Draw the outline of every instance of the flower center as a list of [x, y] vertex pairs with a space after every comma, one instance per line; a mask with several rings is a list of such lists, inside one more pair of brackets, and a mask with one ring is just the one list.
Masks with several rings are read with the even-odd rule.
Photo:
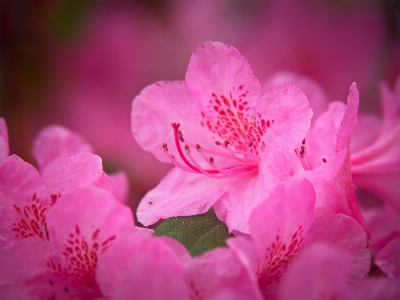
[[[179, 123], [171, 123], [174, 131], [175, 145], [183, 162], [183, 163], [177, 161], [173, 155], [169, 154], [167, 144], [163, 143], [163, 151], [169, 158], [174, 165], [183, 170], [192, 173], [204, 174], [205, 175], [214, 178], [223, 178], [242, 175], [245, 172], [254, 171], [260, 161], [259, 157], [246, 151], [239, 151], [232, 149], [230, 143], [226, 140], [223, 142], [215, 141], [215, 143], [219, 148], [220, 151], [211, 150], [203, 148], [199, 145], [184, 139], [182, 133], [179, 129], [180, 125]], [[192, 154], [191, 149], [196, 149], [200, 156], [203, 162], [208, 167], [202, 167]], [[228, 160], [231, 163], [226, 166], [220, 166], [214, 157], [223, 158], [224, 161]], [[248, 148], [253, 147], [253, 141], [248, 141]], [[184, 145], [182, 150], [181, 143], [185, 144]]]

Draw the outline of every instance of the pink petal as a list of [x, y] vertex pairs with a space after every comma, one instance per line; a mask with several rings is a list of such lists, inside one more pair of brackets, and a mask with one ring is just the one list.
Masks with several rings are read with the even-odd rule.
[[137, 215], [139, 222], [146, 226], [153, 224], [160, 219], [165, 219], [174, 216], [186, 216], [204, 213], [232, 187], [231, 183], [237, 181], [237, 178], [214, 179], [202, 175], [194, 174], [190, 174], [177, 168], [175, 168], [165, 177], [157, 187], [146, 194], [139, 205], [137, 211]]
[[400, 298], [400, 288], [399, 281], [390, 278], [386, 278], [380, 277], [376, 278], [372, 277], [357, 283], [352, 287], [347, 288], [347, 292], [345, 297], [342, 299], [355, 300], [376, 300], [380, 299], [391, 300], [396, 300]]
[[256, 177], [252, 174], [236, 178], [237, 180], [232, 179], [227, 185], [231, 186], [231, 189], [227, 189], [217, 202], [213, 205], [217, 217], [227, 225], [229, 232], [236, 231], [244, 233], [249, 233], [249, 223], [250, 215], [254, 208], [262, 201], [254, 195], [255, 181]]
[[80, 154], [65, 156], [64, 157], [55, 159], [48, 163], [42, 174], [42, 179], [51, 197], [56, 199], [63, 194], [88, 185], [95, 184], [104, 175], [101, 158], [91, 153], [80, 153]]
[[115, 195], [117, 199], [123, 203], [125, 203], [128, 201], [129, 191], [129, 180], [127, 174], [122, 171], [117, 173], [109, 175], [110, 180], [111, 179], [112, 183], [115, 188]]
[[349, 154], [346, 148], [331, 158], [319, 168], [316, 169], [311, 172], [305, 172], [300, 176], [303, 176], [310, 180], [313, 184], [317, 195], [316, 214], [318, 215], [333, 214], [341, 213], [349, 216], [356, 220], [366, 233], [369, 240], [370, 238], [370, 233], [367, 225], [361, 213], [354, 191], [354, 187], [351, 178]]
[[336, 152], [343, 150], [345, 148], [349, 148], [350, 143], [350, 139], [355, 125], [357, 120], [357, 115], [359, 103], [359, 93], [357, 87], [355, 83], [353, 83], [350, 88], [350, 91], [347, 99], [347, 103], [346, 110], [344, 114], [340, 128], [338, 133], [336, 145]]
[[32, 152], [38, 164], [41, 171], [44, 169], [48, 162], [54, 159], [70, 154], [77, 154], [83, 152], [93, 152], [92, 146], [82, 137], [78, 134], [70, 131], [66, 128], [58, 125], [51, 125], [41, 130], [35, 140]]
[[376, 264], [388, 277], [393, 278], [400, 279], [400, 238], [396, 238], [386, 245], [378, 254], [375, 261]]
[[[267, 123], [267, 129], [261, 140], [266, 141], [266, 150], [268, 146], [274, 138], [279, 136], [282, 142], [282, 146], [286, 147], [287, 151], [293, 151], [303, 140], [307, 134], [310, 127], [312, 114], [307, 98], [302, 91], [292, 85], [286, 84], [274, 88], [261, 97], [257, 103], [255, 110]], [[270, 125], [268, 126], [268, 121]]]
[[296, 261], [283, 278], [279, 290], [280, 299], [284, 300], [299, 299], [308, 299], [312, 300], [325, 299], [343, 299], [343, 295], [346, 287], [351, 259], [347, 253], [325, 244], [321, 243], [317, 243], [304, 249]]
[[313, 119], [314, 121], [327, 110], [328, 106], [328, 100], [327, 96], [321, 87], [312, 79], [308, 77], [299, 75], [299, 74], [292, 72], [284, 71], [278, 73], [274, 75], [266, 82], [262, 86], [263, 91], [267, 91], [272, 88], [279, 85], [286, 84], [291, 84], [295, 86], [301, 90], [306, 95], [313, 113]]
[[400, 178], [400, 97], [400, 76], [393, 94], [386, 85], [382, 85], [381, 90], [382, 106], [383, 116], [380, 134], [375, 141], [361, 151], [352, 155], [352, 171], [355, 184], [369, 191], [379, 197], [384, 201], [394, 206], [400, 211], [400, 195], [397, 191], [397, 184]]
[[349, 275], [352, 278], [362, 278], [366, 277], [370, 269], [371, 261], [371, 256], [367, 246], [368, 244], [366, 235], [362, 227], [353, 219], [343, 214], [337, 214], [333, 215], [323, 215], [316, 217], [316, 218], [310, 230], [311, 239], [308, 243], [323, 242], [329, 245], [333, 248], [348, 253], [351, 259], [351, 267], [349, 270]]
[[357, 152], [361, 151], [369, 147], [377, 138], [381, 130], [381, 124], [380, 119], [373, 115], [363, 113], [359, 113], [357, 118], [357, 122], [354, 128], [353, 134], [351, 139], [350, 150], [352, 157], [357, 154]]
[[[216, 42], [206, 42], [194, 51], [191, 58], [185, 78], [187, 84], [189, 89], [193, 94], [198, 104], [198, 107], [207, 115], [215, 117], [218, 113], [213, 108], [209, 106], [209, 100], [213, 98], [213, 94], [224, 102], [228, 102], [230, 98], [238, 101], [237, 106], [243, 104], [243, 110], [250, 109], [254, 107], [260, 96], [261, 86], [259, 82], [255, 77], [248, 63], [235, 47]], [[223, 107], [229, 108], [231, 104], [225, 104], [221, 103]]]
[[47, 273], [46, 261], [51, 255], [51, 251], [50, 244], [39, 239], [31, 239], [20, 240], [12, 243], [0, 249], [0, 265], [1, 269], [0, 276], [0, 294], [3, 299], [48, 299], [55, 291], [53, 286], [49, 282], [50, 277]]
[[189, 275], [190, 285], [190, 292], [193, 299], [213, 299], [217, 300], [222, 299], [230, 300], [239, 299], [263, 299], [253, 275], [241, 263], [232, 250], [225, 248], [216, 248], [201, 255], [194, 258], [188, 265], [186, 269]]
[[61, 277], [68, 286], [87, 290], [93, 297], [101, 295], [95, 276], [99, 259], [112, 248], [117, 240], [121, 237], [135, 232], [134, 222], [130, 208], [122, 204], [108, 191], [91, 186], [88, 186], [65, 194], [61, 200], [57, 202], [47, 216], [47, 228], [49, 232], [50, 242], [55, 255], [48, 261], [49, 273], [56, 278]]
[[0, 163], [4, 161], [9, 155], [9, 146], [8, 135], [7, 126], [5, 120], [2, 118], [0, 118]]
[[105, 298], [114, 299], [129, 299], [133, 297], [136, 299], [158, 299], [162, 300], [167, 299], [188, 299], [188, 291], [183, 268], [173, 250], [161, 239], [128, 235], [120, 239], [116, 240], [112, 248], [99, 258], [98, 267], [96, 277], [102, 293]]
[[161, 161], [166, 162], [171, 162], [165, 154], [162, 147], [163, 143], [167, 144], [172, 154], [177, 158], [179, 157], [176, 150], [174, 135], [171, 124], [176, 122], [181, 124], [181, 129], [185, 138], [195, 139], [193, 143], [199, 143], [202, 145], [210, 145], [213, 141], [210, 136], [207, 140], [207, 130], [201, 125], [200, 114], [193, 97], [187, 88], [185, 82], [179, 81], [169, 82], [166, 81], [162, 82], [158, 82], [145, 88], [133, 101], [131, 115], [132, 133], [139, 144], [143, 149], [152, 153]]
[[0, 166], [0, 214], [2, 218], [0, 225], [0, 247], [16, 239], [29, 238], [29, 237], [36, 238], [45, 239], [42, 226], [45, 221], [45, 217], [48, 210], [49, 202], [47, 191], [40, 179], [38, 171], [31, 165], [25, 162], [16, 155], [10, 155]]
[[295, 258], [304, 241], [308, 236], [308, 232], [314, 218], [315, 192], [310, 182], [304, 179], [293, 179], [286, 181], [275, 189], [265, 200], [260, 206], [253, 210], [250, 221], [250, 230], [252, 238], [255, 244], [258, 258], [256, 272], [259, 284], [264, 294], [269, 294], [274, 293], [274, 289], [282, 276]]

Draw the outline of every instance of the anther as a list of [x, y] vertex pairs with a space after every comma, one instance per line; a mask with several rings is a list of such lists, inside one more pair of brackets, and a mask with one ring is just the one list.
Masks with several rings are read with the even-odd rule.
[[251, 139], [248, 144], [248, 147], [252, 147], [253, 146], [253, 142]]
[[327, 159], [326, 158], [322, 158], [322, 161], [325, 163], [327, 163]]
[[215, 141], [215, 143], [218, 147], [219, 146], [222, 144], [218, 141]]
[[67, 293], [69, 293], [69, 289], [67, 285], [64, 286], [64, 291]]
[[214, 162], [214, 158], [212, 157], [210, 157], [209, 160], [212, 165]]
[[178, 132], [179, 140], [182, 142], [184, 142], [184, 140], [182, 132], [179, 130]]
[[52, 286], [54, 286], [54, 281], [51, 279], [49, 279], [49, 284]]
[[306, 141], [304, 140], [306, 139], [303, 139], [302, 144], [304, 145]]
[[196, 144], [196, 149], [199, 151], [203, 150], [202, 149], [200, 145], [198, 144]]
[[167, 151], [168, 151], [168, 148], [166, 143], [163, 143], [162, 148]]
[[190, 153], [190, 149], [188, 145], [185, 145], [185, 151], [188, 153]]
[[225, 147], [226, 145], [227, 147], [229, 143], [228, 140], [224, 140]]

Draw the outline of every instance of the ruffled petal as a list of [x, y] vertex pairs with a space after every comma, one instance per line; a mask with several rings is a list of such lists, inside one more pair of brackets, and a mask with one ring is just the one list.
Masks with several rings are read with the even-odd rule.
[[280, 72], [271, 77], [268, 81], [262, 84], [262, 90], [265, 92], [274, 87], [284, 84], [291, 84], [295, 86], [301, 90], [306, 95], [309, 102], [310, 107], [313, 112], [313, 118], [314, 122], [320, 116], [327, 110], [329, 101], [327, 95], [319, 84], [312, 79], [308, 77], [300, 75], [294, 72], [284, 71], [285, 72]]
[[[161, 161], [166, 162], [170, 162], [170, 160], [163, 151], [162, 144], [166, 143], [171, 150], [175, 147], [174, 132], [171, 123], [179, 123], [184, 136], [202, 145], [210, 145], [213, 141], [210, 136], [207, 136], [208, 131], [201, 124], [201, 116], [194, 99], [192, 95], [187, 88], [185, 82], [181, 81], [168, 82], [167, 80], [162, 82], [158, 82], [145, 88], [133, 101], [131, 115], [131, 125], [133, 135], [143, 149], [152, 153]], [[172, 156], [178, 157], [177, 151], [171, 151]]]
[[96, 277], [102, 293], [105, 298], [118, 300], [131, 299], [145, 300], [150, 299], [154, 300], [175, 299], [188, 299], [188, 289], [184, 270], [173, 250], [161, 239], [129, 235], [116, 241], [112, 248], [99, 258], [98, 267]]
[[321, 299], [343, 299], [347, 284], [351, 258], [349, 254], [323, 243], [317, 243], [305, 249], [304, 249], [299, 257], [284, 277], [279, 288], [279, 299], [285, 300], [304, 299], [316, 300]]
[[254, 299], [262, 300], [263, 298], [259, 290], [257, 283], [254, 279], [254, 275], [245, 268], [232, 250], [224, 248], [216, 248], [201, 255], [194, 258], [186, 268], [190, 279], [190, 292], [193, 299], [199, 298], [204, 299], [212, 299], [216, 300], [223, 299], [229, 300]]
[[104, 173], [102, 167], [102, 161], [99, 156], [89, 153], [81, 153], [79, 154], [66, 156], [52, 160], [43, 171], [42, 175], [42, 179], [49, 193], [52, 198], [53, 202], [65, 193], [72, 191], [81, 187], [93, 184], [100, 180]]
[[310, 235], [311, 237], [309, 243], [322, 242], [329, 244], [333, 248], [348, 253], [351, 258], [351, 266], [349, 270], [349, 275], [353, 280], [356, 279], [365, 278], [370, 270], [371, 262], [371, 256], [369, 251], [367, 248], [367, 237], [362, 227], [352, 218], [343, 214], [336, 214], [334, 215], [323, 215], [316, 218], [310, 230]]
[[139, 205], [137, 212], [138, 219], [143, 225], [147, 226], [155, 223], [160, 219], [166, 219], [175, 216], [187, 216], [200, 214], [205, 212], [232, 187], [232, 182], [236, 182], [238, 179], [233, 178], [215, 179], [207, 177], [201, 174], [189, 174], [175, 167], [160, 183], [158, 186], [146, 194]]
[[261, 125], [258, 131], [263, 133], [260, 137], [266, 149], [264, 152], [268, 152], [270, 142], [279, 136], [281, 145], [284, 145], [288, 151], [292, 152], [303, 140], [306, 136], [310, 127], [312, 114], [307, 98], [302, 91], [291, 85], [281, 85], [270, 90], [263, 96], [259, 100], [255, 108], [256, 116], [260, 118], [259, 123]]
[[249, 64], [236, 48], [219, 42], [206, 42], [193, 52], [188, 68], [185, 79], [189, 89], [193, 94], [199, 107], [205, 114], [213, 119], [218, 116], [219, 112], [213, 107], [215, 106], [228, 112], [228, 110], [245, 112], [253, 108], [260, 97], [261, 85], [254, 75]]
[[39, 166], [39, 170], [43, 171], [44, 167], [52, 160], [69, 154], [77, 154], [83, 152], [93, 152], [93, 148], [83, 137], [76, 133], [74, 133], [62, 126], [56, 125], [51, 125], [41, 130], [35, 140], [32, 152]]
[[10, 155], [0, 166], [0, 214], [2, 217], [0, 224], [0, 247], [5, 245], [11, 241], [24, 238], [34, 238], [45, 239], [45, 235], [42, 228], [48, 210], [49, 200], [46, 188], [40, 179], [38, 171], [31, 165], [25, 162], [16, 155]]

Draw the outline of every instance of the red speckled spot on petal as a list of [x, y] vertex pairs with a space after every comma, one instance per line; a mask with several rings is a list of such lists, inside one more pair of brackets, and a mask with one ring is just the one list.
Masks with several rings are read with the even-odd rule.
[[274, 284], [278, 283], [280, 279], [287, 269], [297, 254], [301, 244], [304, 239], [303, 234], [304, 230], [302, 226], [298, 226], [297, 231], [294, 232], [288, 243], [284, 242], [283, 237], [279, 235], [276, 236], [275, 240], [266, 250], [264, 260], [258, 262], [256, 274], [260, 288], [264, 289]]

